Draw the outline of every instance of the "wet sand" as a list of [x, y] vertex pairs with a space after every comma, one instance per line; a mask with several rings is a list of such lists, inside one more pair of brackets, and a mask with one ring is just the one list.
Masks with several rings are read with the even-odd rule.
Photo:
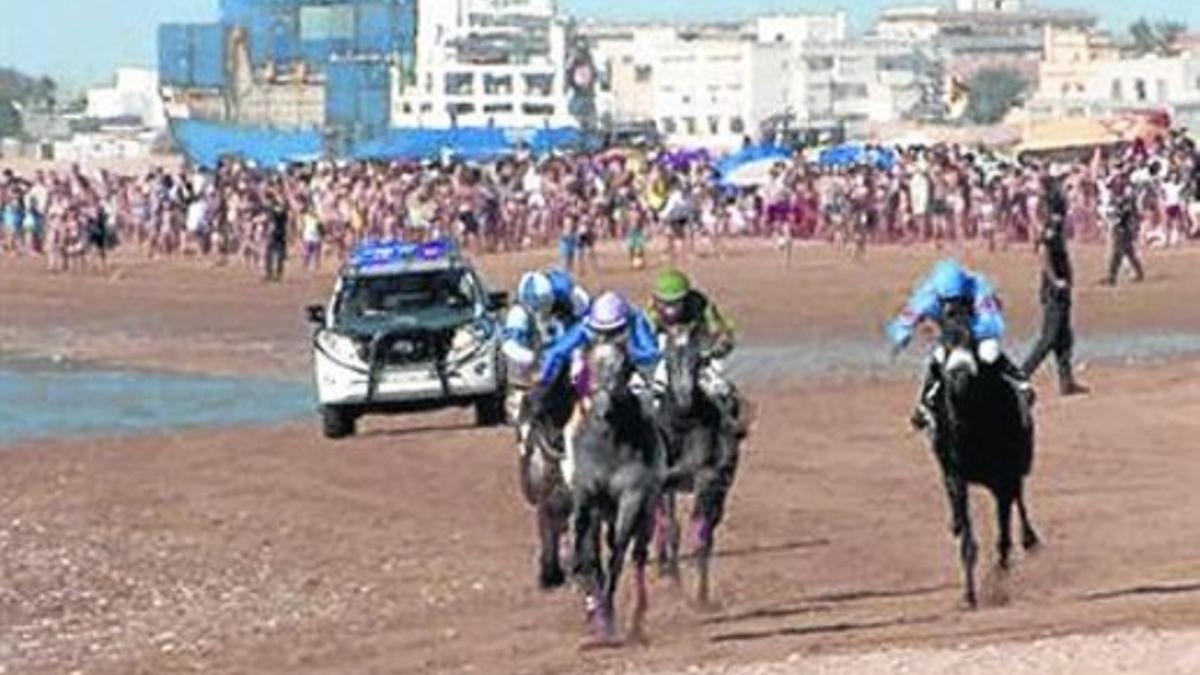
[[[470, 428], [467, 412], [367, 420], [362, 437], [336, 444], [321, 440], [315, 419], [258, 427], [20, 443], [0, 454], [0, 664], [10, 672], [429, 673], [683, 672], [696, 665], [715, 672], [948, 672], [961, 644], [1002, 655], [964, 672], [1044, 672], [1053, 659], [1105, 644], [1106, 637], [1074, 638], [1045, 647], [1027, 641], [1062, 635], [1116, 635], [1112, 663], [1135, 656], [1142, 672], [1170, 672], [1176, 639], [1140, 629], [1192, 630], [1200, 625], [1200, 500], [1192, 486], [1200, 479], [1200, 361], [1173, 347], [1200, 333], [1200, 313], [1195, 312], [1200, 250], [1148, 255], [1151, 279], [1138, 287], [1079, 290], [1079, 333], [1097, 356], [1083, 374], [1096, 393], [1081, 399], [1058, 400], [1043, 372], [1039, 453], [1029, 501], [1047, 546], [1037, 555], [1019, 555], [1011, 575], [986, 574], [985, 609], [970, 614], [959, 607], [959, 577], [936, 471], [922, 440], [905, 429], [917, 372], [901, 366], [824, 373], [807, 365], [804, 345], [824, 345], [848, 363], [874, 358], [868, 346], [933, 252], [877, 251], [865, 266], [823, 247], [801, 250], [791, 271], [763, 251], [743, 250], [732, 260], [697, 262], [694, 270], [744, 327], [750, 365], [747, 388], [761, 410], [717, 545], [714, 611], [698, 612], [664, 581], [652, 587], [649, 645], [581, 653], [582, 609], [577, 595], [534, 591], [533, 520], [518, 494], [511, 433]], [[329, 275], [263, 287], [250, 272], [215, 273], [199, 264], [126, 261], [107, 274], [49, 277], [26, 261], [1, 273], [7, 347], [101, 362], [188, 372], [263, 375], [299, 381], [308, 375], [303, 305], [325, 299]], [[1034, 258], [1025, 250], [975, 256], [1005, 290], [1016, 340], [1028, 339], [1035, 330]], [[992, 562], [992, 505], [979, 493], [974, 504], [986, 571]], [[536, 256], [487, 260], [488, 276], [508, 284]], [[1098, 275], [1102, 252], [1089, 248], [1080, 255], [1081, 281]], [[644, 292], [644, 278], [620, 271], [604, 282]]]

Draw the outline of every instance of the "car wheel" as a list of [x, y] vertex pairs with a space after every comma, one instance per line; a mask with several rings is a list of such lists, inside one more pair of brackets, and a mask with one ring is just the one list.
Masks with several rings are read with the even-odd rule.
[[327, 439], [340, 439], [353, 436], [356, 430], [356, 418], [350, 411], [340, 407], [332, 406], [322, 406], [321, 411], [323, 434]]
[[502, 425], [506, 423], [506, 414], [503, 395], [494, 395], [476, 401], [475, 405], [476, 425], [480, 427], [492, 427]]

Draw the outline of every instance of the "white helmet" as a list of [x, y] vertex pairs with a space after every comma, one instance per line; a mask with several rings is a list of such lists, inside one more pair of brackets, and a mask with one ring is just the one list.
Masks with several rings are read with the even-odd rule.
[[546, 274], [539, 272], [526, 273], [521, 279], [517, 289], [517, 301], [528, 310], [536, 314], [546, 314], [554, 304], [554, 295], [552, 283]]

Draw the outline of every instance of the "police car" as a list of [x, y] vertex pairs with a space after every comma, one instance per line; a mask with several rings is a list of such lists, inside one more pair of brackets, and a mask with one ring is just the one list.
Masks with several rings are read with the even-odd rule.
[[474, 406], [477, 424], [485, 427], [504, 423], [504, 371], [500, 355], [501, 332], [496, 314], [507, 302], [506, 294], [493, 292], [450, 241], [440, 240], [427, 243], [386, 242], [363, 245], [355, 250], [340, 275], [329, 304], [308, 307], [308, 319], [314, 324], [313, 347], [316, 391], [326, 438], [343, 438], [355, 434], [357, 420], [367, 414], [423, 411], [453, 406]]

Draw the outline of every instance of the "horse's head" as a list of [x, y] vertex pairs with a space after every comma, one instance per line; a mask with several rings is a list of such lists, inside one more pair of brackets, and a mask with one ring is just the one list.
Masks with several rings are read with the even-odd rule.
[[587, 387], [587, 396], [590, 400], [594, 413], [601, 417], [606, 417], [614, 404], [629, 395], [628, 383], [631, 371], [631, 366], [624, 346], [614, 341], [605, 341], [597, 344], [590, 349], [586, 357]]
[[665, 354], [665, 364], [667, 380], [667, 391], [670, 402], [674, 409], [683, 413], [691, 411], [695, 403], [696, 393], [702, 362], [702, 356], [699, 341], [696, 337], [694, 331], [686, 330], [668, 332], [666, 337]]
[[976, 355], [976, 346], [972, 331], [973, 311], [971, 301], [964, 299], [947, 300], [942, 314], [940, 343], [945, 357], [941, 367], [948, 393], [952, 399], [965, 394], [972, 380], [979, 372], [979, 365]]

